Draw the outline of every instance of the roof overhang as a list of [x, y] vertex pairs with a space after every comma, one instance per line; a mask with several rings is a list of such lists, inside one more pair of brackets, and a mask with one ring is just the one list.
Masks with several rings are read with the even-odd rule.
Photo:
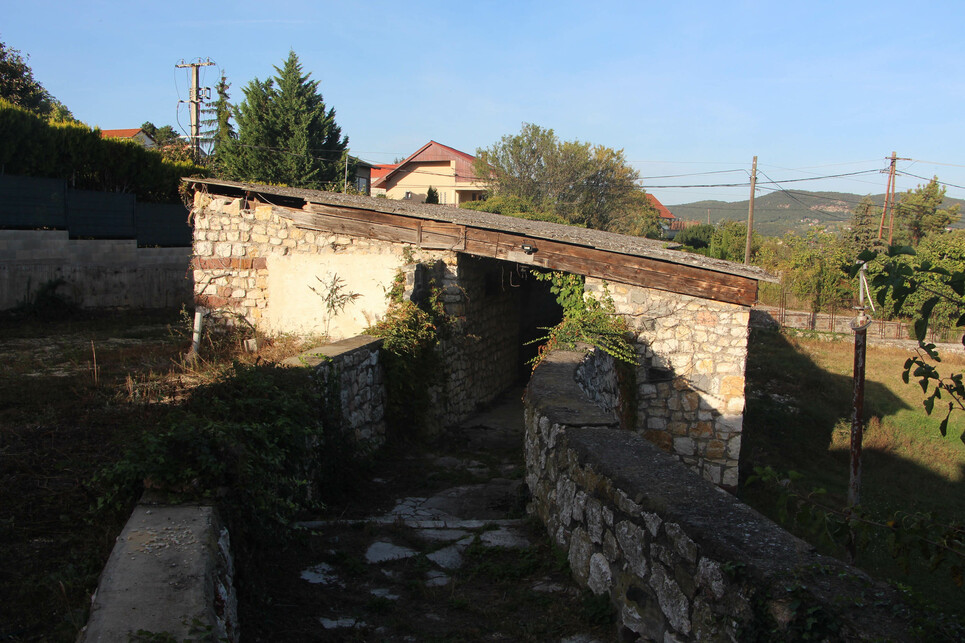
[[509, 261], [540, 268], [565, 271], [603, 279], [747, 306], [755, 303], [759, 281], [777, 281], [774, 276], [759, 268], [682, 252], [671, 243], [583, 228], [437, 205], [418, 204], [372, 197], [217, 180], [188, 178], [185, 182], [209, 194], [244, 198], [253, 203], [271, 204], [289, 210], [289, 217], [297, 227], [417, 245], [426, 248], [445, 249]]

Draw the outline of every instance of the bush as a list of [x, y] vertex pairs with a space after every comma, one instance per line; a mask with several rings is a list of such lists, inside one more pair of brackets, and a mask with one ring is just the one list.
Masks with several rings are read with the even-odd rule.
[[309, 369], [235, 363], [218, 381], [197, 388], [188, 402], [163, 420], [156, 431], [148, 432], [114, 465], [99, 473], [94, 483], [103, 490], [97, 508], [127, 509], [143, 488], [152, 489], [173, 501], [202, 500], [216, 501], [230, 523], [233, 539], [260, 538], [282, 534], [291, 521], [306, 511], [321, 509], [323, 499], [348, 481], [346, 474], [354, 460], [350, 440], [341, 434], [338, 395], [330, 394], [328, 383], [319, 382]]
[[180, 202], [181, 177], [206, 173], [205, 169], [192, 163], [166, 161], [159, 152], [148, 150], [135, 143], [101, 138], [99, 131], [79, 123], [49, 122], [33, 113], [0, 99], [0, 140], [5, 142], [0, 148], [0, 166], [6, 174], [67, 179], [71, 188], [135, 194], [140, 202]]

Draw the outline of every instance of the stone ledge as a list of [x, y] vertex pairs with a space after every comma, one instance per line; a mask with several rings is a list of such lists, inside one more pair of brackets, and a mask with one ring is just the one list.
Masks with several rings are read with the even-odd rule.
[[139, 630], [173, 636], [172, 640], [188, 640], [195, 635], [191, 628], [209, 630], [215, 640], [236, 641], [238, 636], [236, 602], [233, 586], [233, 572], [227, 534], [214, 507], [200, 505], [154, 506], [143, 501], [135, 509], [117, 540], [94, 595], [89, 620], [79, 640], [83, 643], [127, 641]]
[[832, 640], [914, 640], [914, 614], [899, 592], [841, 561], [815, 553], [815, 549], [705, 479], [636, 434], [605, 425], [587, 426], [583, 420], [599, 417], [594, 405], [583, 391], [571, 386], [581, 354], [550, 355], [534, 374], [526, 396], [526, 480], [534, 497], [531, 509], [544, 522], [551, 537], [566, 550], [575, 579], [596, 594], [607, 594], [617, 611], [621, 640], [738, 640], [747, 632], [763, 632], [777, 640], [792, 637], [800, 628], [821, 627]]

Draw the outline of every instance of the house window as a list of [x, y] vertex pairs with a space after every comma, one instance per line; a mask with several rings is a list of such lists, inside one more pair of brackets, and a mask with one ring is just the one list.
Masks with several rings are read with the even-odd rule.
[[404, 199], [408, 200], [412, 198], [412, 192], [410, 191], [406, 191], [405, 194]]

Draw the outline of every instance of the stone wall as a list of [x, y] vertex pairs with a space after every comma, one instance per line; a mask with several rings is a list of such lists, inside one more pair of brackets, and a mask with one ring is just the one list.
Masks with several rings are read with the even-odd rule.
[[335, 380], [332, 384], [338, 391], [342, 422], [342, 430], [352, 435], [357, 443], [367, 448], [377, 448], [385, 441], [386, 425], [385, 419], [386, 393], [383, 370], [380, 358], [381, 339], [363, 335], [315, 348], [300, 355], [286, 360], [285, 365], [314, 368], [320, 376], [320, 382], [326, 385], [334, 372]]
[[896, 615], [910, 613], [896, 592], [839, 561], [816, 554], [811, 548], [633, 432], [618, 429], [616, 416], [591, 402], [576, 381], [576, 371], [585, 358], [582, 353], [554, 352], [537, 368], [526, 392], [526, 480], [532, 494], [531, 510], [542, 520], [554, 541], [566, 550], [574, 578], [597, 595], [608, 595], [617, 613], [620, 641], [828, 640], [912, 640], [909, 624]]
[[61, 279], [66, 283], [56, 291], [84, 308], [177, 308], [191, 302], [191, 283], [189, 271], [190, 250], [186, 248], [138, 248], [136, 240], [71, 240], [66, 230], [0, 230], [0, 310], [10, 309], [25, 301], [45, 283]]
[[745, 368], [749, 330], [749, 308], [742, 306], [623, 284], [604, 285], [600, 280], [587, 279], [587, 291], [598, 296], [606, 288], [613, 300], [617, 311], [628, 323], [638, 352], [636, 430], [659, 447], [673, 454], [705, 478], [726, 488], [735, 488], [738, 481], [738, 467], [744, 406]]
[[[267, 334], [325, 335], [335, 339], [355, 336], [384, 316], [389, 306], [388, 296], [401, 270], [409, 296], [417, 297], [417, 274], [440, 289], [445, 310], [454, 320], [451, 335], [439, 346], [446, 360], [441, 384], [433, 393], [439, 424], [457, 423], [517, 381], [519, 365], [519, 294], [507, 285], [507, 263], [447, 251], [422, 249], [415, 246], [307, 230], [296, 226], [286, 208], [261, 204], [248, 208], [242, 199], [214, 198], [198, 191], [193, 212], [195, 229], [194, 257], [195, 301], [229, 324], [240, 319]], [[336, 275], [347, 293], [360, 294], [339, 314], [328, 314], [321, 296]]]

